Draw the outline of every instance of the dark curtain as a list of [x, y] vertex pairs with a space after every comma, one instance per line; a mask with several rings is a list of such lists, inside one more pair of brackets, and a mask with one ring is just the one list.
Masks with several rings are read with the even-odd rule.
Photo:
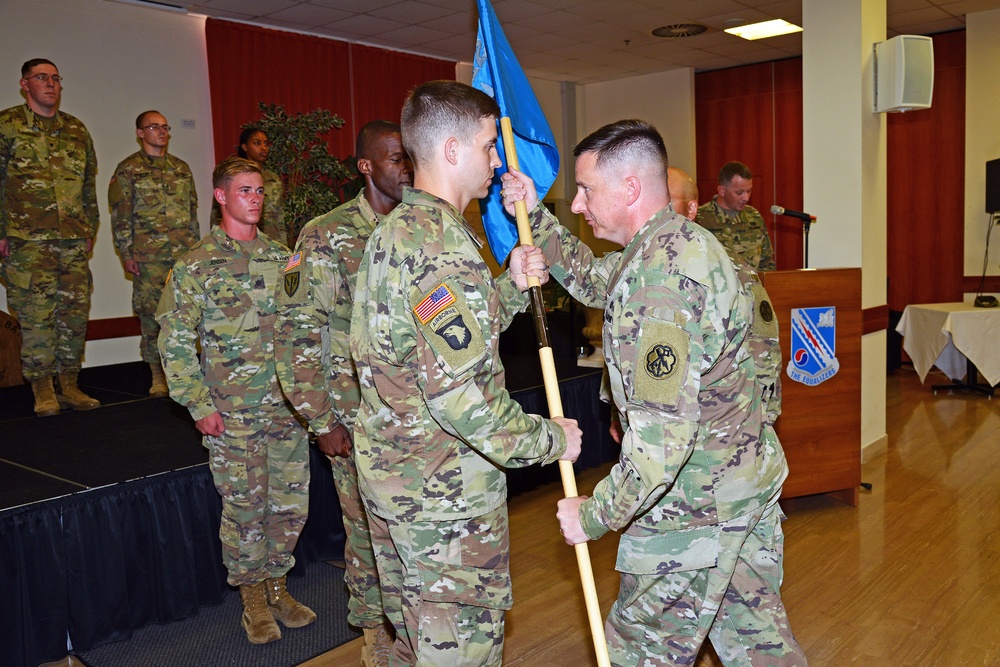
[[[599, 400], [601, 372], [596, 372], [560, 382], [559, 386], [565, 417], [577, 420], [585, 438], [580, 456], [574, 466], [577, 471], [598, 466], [605, 462], [617, 459], [621, 448], [610, 438], [610, 407]], [[511, 469], [507, 470], [508, 494], [512, 496], [560, 479], [558, 465], [554, 463], [550, 465]], [[548, 416], [547, 402], [544, 389], [539, 388], [511, 394], [527, 412]]]
[[399, 122], [400, 109], [407, 93], [415, 84], [434, 79], [454, 79], [455, 63], [448, 61], [406, 54], [334, 40], [208, 18], [205, 26], [216, 159], [220, 160], [234, 152], [241, 125], [259, 117], [258, 102], [281, 104], [291, 114], [325, 108], [347, 121], [341, 129], [331, 132], [330, 151], [341, 159], [354, 154], [356, 133], [364, 123], [378, 118]]
[[[67, 632], [76, 651], [86, 651], [110, 642], [129, 638], [132, 631], [151, 623], [164, 623], [197, 614], [200, 606], [220, 604], [228, 589], [218, 536], [221, 504], [206, 464], [0, 512], [0, 590], [5, 598], [0, 623], [0, 663], [6, 667], [30, 667], [65, 657]], [[343, 559], [344, 529], [328, 458], [312, 447], [309, 518], [295, 551], [296, 566], [291, 573], [295, 577], [310, 562]], [[599, 402], [600, 372], [595, 372], [560, 383], [565, 414], [578, 420], [589, 439], [576, 468], [591, 467], [617, 457], [617, 448], [608, 435], [608, 410]], [[509, 486], [511, 495], [559, 478], [557, 465], [509, 471]], [[511, 394], [529, 412], [546, 414], [544, 390], [536, 388]]]
[[[67, 631], [75, 650], [84, 651], [131, 636], [131, 632], [150, 623], [165, 623], [197, 614], [200, 606], [220, 604], [228, 591], [218, 535], [222, 505], [206, 464], [138, 480], [85, 492], [0, 513], [0, 589], [4, 595], [4, 618], [0, 625], [0, 665], [31, 667], [66, 656]], [[344, 530], [327, 458], [311, 448], [310, 516], [295, 552], [297, 564], [291, 575], [301, 575], [301, 567], [318, 560], [339, 560], [343, 558]]]

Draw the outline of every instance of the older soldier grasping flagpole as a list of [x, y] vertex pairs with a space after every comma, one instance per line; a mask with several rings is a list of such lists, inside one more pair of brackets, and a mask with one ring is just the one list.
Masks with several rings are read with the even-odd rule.
[[577, 193], [571, 210], [584, 216], [596, 236], [620, 243], [625, 250], [599, 258], [539, 206], [530, 179], [514, 171], [504, 177], [505, 202], [526, 201], [553, 277], [587, 305], [605, 306], [604, 340], [612, 392], [624, 428], [620, 460], [596, 486], [592, 496], [561, 499], [557, 516], [568, 544], [578, 544], [621, 529], [617, 566], [622, 587], [605, 624], [611, 657], [615, 665], [694, 664], [704, 638], [709, 637], [725, 665], [806, 665], [806, 660], [789, 627], [780, 596], [783, 551], [778, 500], [787, 471], [784, 455], [766, 413], [763, 384], [758, 381], [748, 341], [754, 301], [720, 243], [708, 232], [669, 209], [667, 153], [658, 131], [643, 121], [627, 120], [604, 126], [581, 141], [575, 149]]

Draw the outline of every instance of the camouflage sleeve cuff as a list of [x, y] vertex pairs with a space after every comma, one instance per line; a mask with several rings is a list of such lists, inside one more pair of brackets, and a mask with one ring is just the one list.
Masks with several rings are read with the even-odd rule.
[[566, 438], [563, 429], [558, 423], [551, 420], [546, 420], [548, 436], [550, 446], [548, 455], [541, 461], [541, 465], [546, 465], [556, 461], [563, 456], [567, 448]]
[[331, 414], [328, 414], [309, 422], [309, 427], [315, 435], [324, 435], [329, 433], [342, 423], [341, 420]]
[[580, 505], [579, 510], [579, 518], [584, 532], [590, 540], [596, 540], [608, 532], [610, 529], [599, 521], [599, 512], [598, 504], [595, 498], [590, 498]]
[[214, 404], [210, 402], [206, 404], [199, 403], [188, 408], [189, 412], [196, 422], [218, 411]]

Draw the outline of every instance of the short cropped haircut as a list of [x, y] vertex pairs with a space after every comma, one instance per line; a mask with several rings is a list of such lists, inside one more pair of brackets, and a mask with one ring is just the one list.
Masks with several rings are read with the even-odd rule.
[[213, 188], [220, 188], [225, 189], [235, 176], [245, 173], [253, 173], [262, 174], [260, 166], [252, 160], [235, 156], [230, 156], [215, 167], [212, 177]]
[[403, 106], [401, 124], [403, 145], [416, 167], [430, 162], [441, 141], [452, 135], [463, 141], [470, 141], [480, 130], [481, 121], [486, 118], [500, 118], [500, 109], [496, 102], [486, 94], [468, 85], [453, 81], [430, 81], [422, 84], [413, 89]]
[[725, 164], [720, 170], [718, 179], [719, 185], [728, 186], [735, 176], [739, 176], [744, 179], [748, 180], [752, 180], [753, 176], [751, 170], [744, 164], [738, 161], [732, 161]]
[[401, 133], [400, 125], [386, 120], [374, 120], [365, 124], [359, 132], [356, 142], [356, 150], [355, 157], [358, 159], [371, 159], [374, 151], [376, 141], [384, 135]]
[[34, 58], [23, 63], [21, 70], [21, 77], [26, 78], [34, 67], [43, 64], [47, 64], [52, 66], [58, 68], [54, 63], [47, 59], [41, 58]]
[[574, 156], [578, 157], [584, 153], [596, 152], [596, 164], [602, 168], [639, 164], [644, 164], [656, 170], [665, 183], [667, 179], [668, 157], [662, 137], [653, 125], [639, 119], [626, 119], [603, 126], [583, 139], [574, 149]]
[[263, 130], [255, 126], [251, 126], [243, 129], [239, 136], [237, 146], [237, 156], [243, 158], [248, 158], [248, 153], [243, 149], [243, 145], [249, 142], [252, 137], [257, 133], [263, 134], [266, 141], [267, 135]]
[[162, 115], [156, 110], [151, 109], [141, 113], [137, 116], [135, 121], [136, 125], [136, 129], [140, 129], [144, 127], [144, 120], [146, 116], [152, 114], [156, 113]]

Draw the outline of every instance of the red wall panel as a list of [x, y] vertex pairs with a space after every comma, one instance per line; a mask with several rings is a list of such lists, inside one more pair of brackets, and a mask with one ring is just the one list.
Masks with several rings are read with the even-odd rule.
[[965, 31], [933, 35], [935, 67], [932, 107], [926, 110], [888, 115], [887, 168], [888, 306], [901, 312], [907, 304], [961, 301], [964, 268], [965, 118]]
[[216, 158], [220, 160], [234, 152], [241, 125], [259, 117], [258, 102], [281, 104], [291, 115], [324, 107], [347, 121], [343, 127], [330, 133], [331, 152], [341, 158], [353, 155], [357, 130], [367, 121], [382, 118], [398, 122], [401, 107], [407, 93], [415, 84], [434, 79], [454, 79], [454, 63], [447, 61], [350, 44], [335, 40], [264, 28], [209, 18], [205, 23]]
[[719, 168], [728, 161], [737, 160], [746, 164], [754, 174], [751, 204], [763, 214], [774, 249], [778, 269], [793, 269], [802, 267], [802, 224], [792, 219], [775, 217], [769, 213], [770, 206], [777, 203], [788, 208], [801, 209], [802, 195], [802, 142], [801, 59], [789, 59], [697, 74], [695, 80], [697, 179], [701, 203], [707, 202], [717, 191]]
[[[934, 35], [935, 77], [932, 109], [887, 116], [887, 160], [888, 306], [901, 311], [907, 304], [961, 300], [964, 255], [965, 34], [964, 30]], [[802, 84], [801, 59], [797, 58], [697, 74], [695, 78], [696, 130], [698, 172], [697, 179], [702, 203], [715, 194], [718, 168], [733, 158], [746, 163], [755, 174], [752, 204], [763, 212], [775, 250], [778, 270], [803, 267], [802, 224], [793, 218], [771, 216], [767, 211], [772, 204], [803, 210], [802, 129]]]

